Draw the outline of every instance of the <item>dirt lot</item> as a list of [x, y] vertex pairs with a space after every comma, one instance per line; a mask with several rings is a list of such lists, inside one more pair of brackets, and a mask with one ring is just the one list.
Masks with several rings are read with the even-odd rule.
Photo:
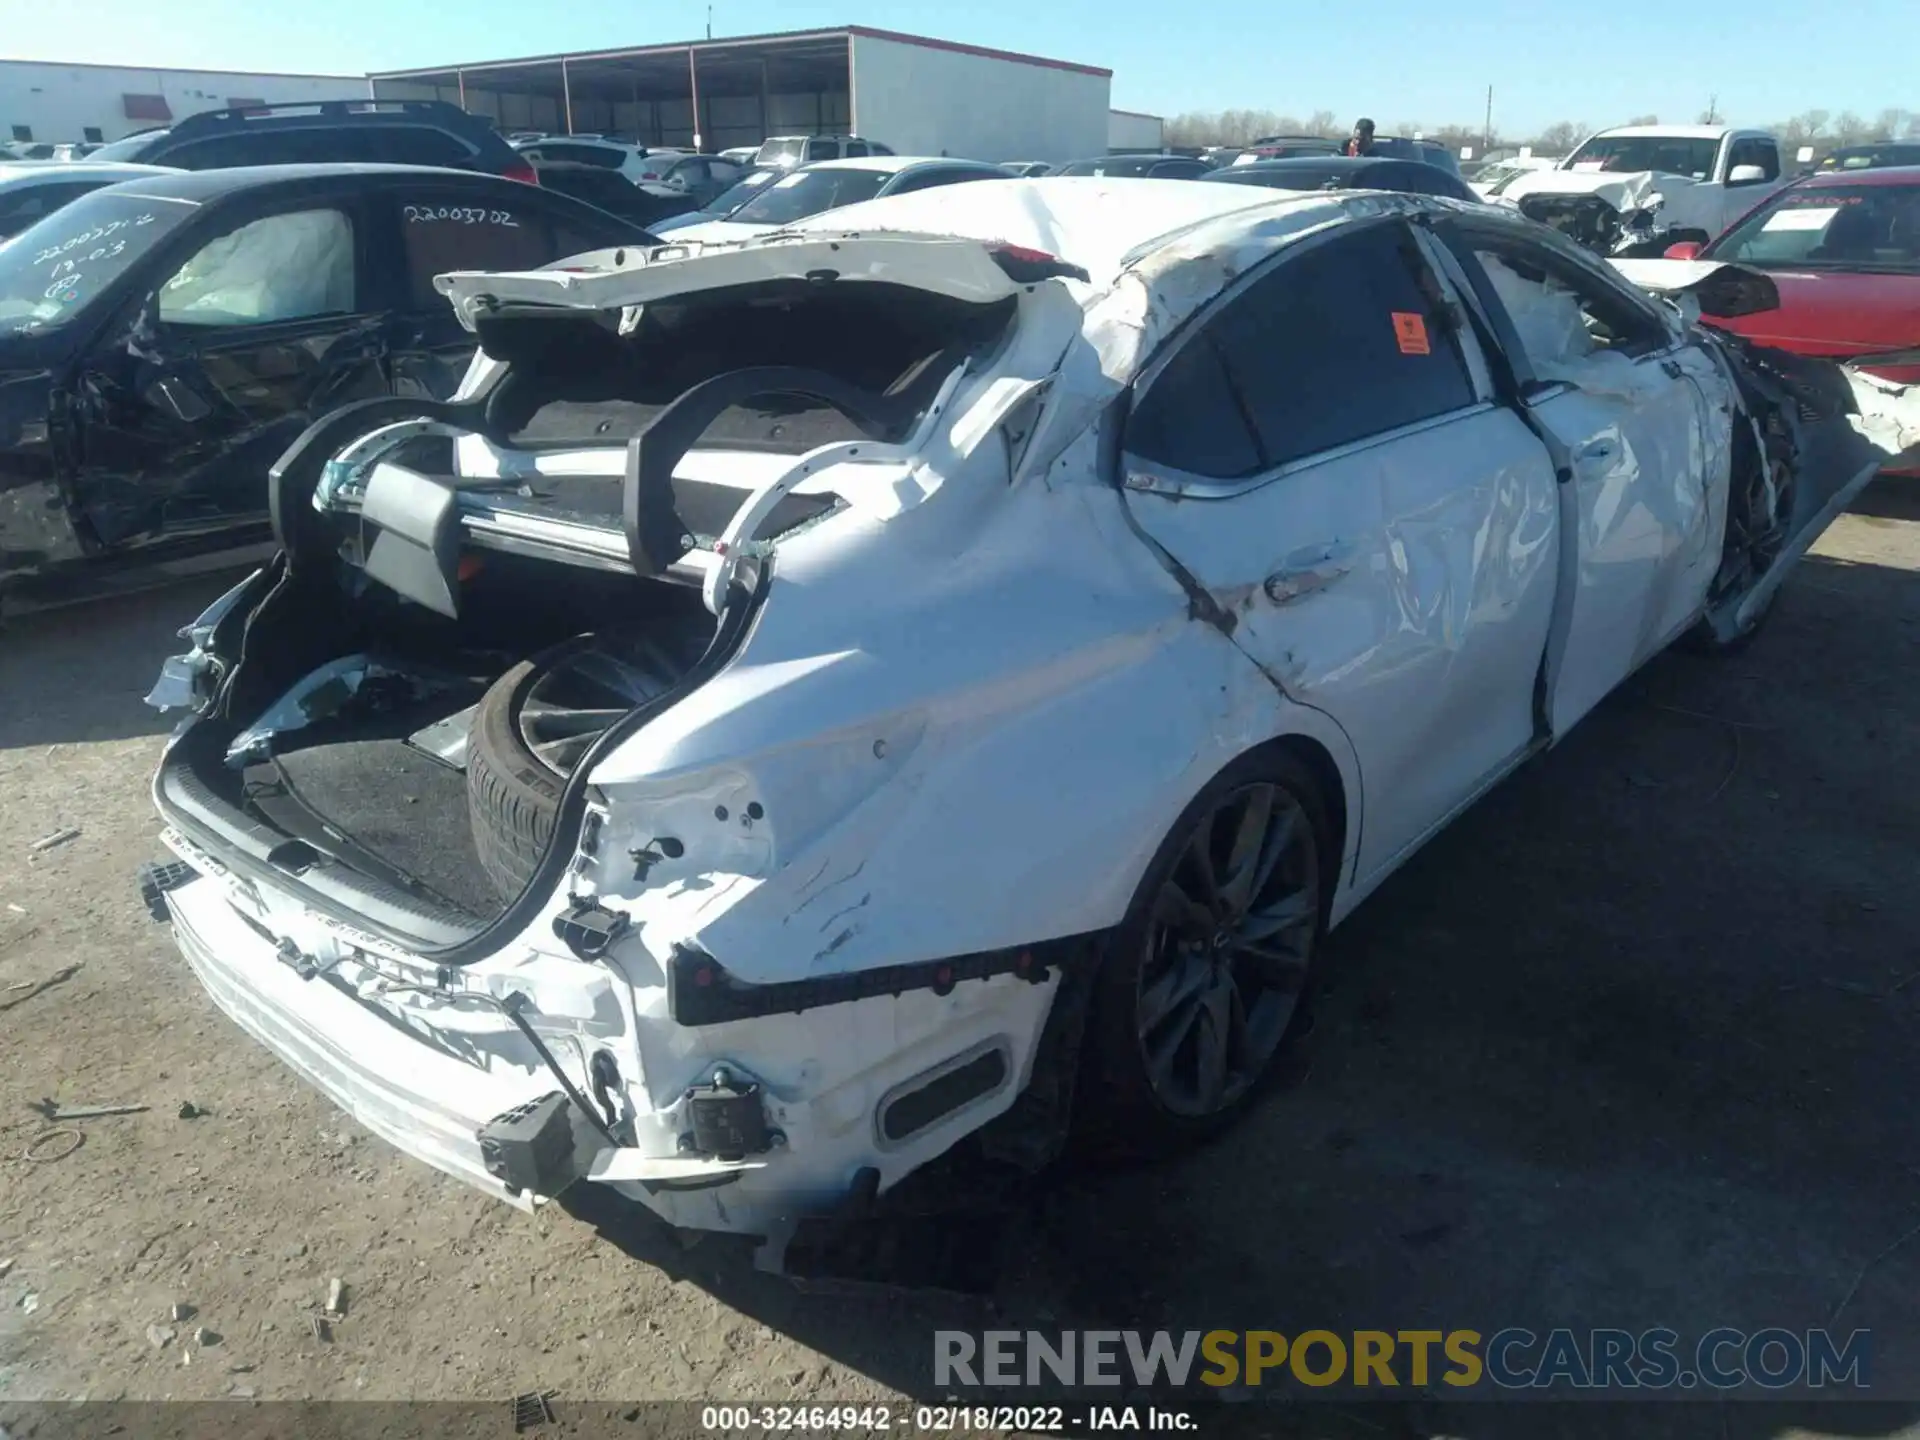
[[[996, 1299], [1002, 1326], [1298, 1329], [1610, 1326], [1871, 1327], [1877, 1395], [1920, 1400], [1920, 1239], [1886, 1253], [1920, 1224], [1920, 790], [1920, 508], [1912, 489], [1881, 484], [1826, 536], [1757, 646], [1731, 662], [1664, 657], [1549, 754], [1441, 837], [1334, 938], [1317, 1021], [1289, 1078], [1227, 1141], [1168, 1168], [1066, 1177], [1016, 1217]], [[982, 1324], [960, 1301], [818, 1299], [750, 1270], [743, 1248], [718, 1239], [685, 1251], [647, 1224], [519, 1214], [396, 1154], [355, 1127], [218, 1015], [134, 897], [134, 866], [159, 854], [146, 790], [164, 726], [139, 700], [179, 625], [220, 587], [194, 589], [18, 621], [0, 634], [0, 1397], [459, 1397], [553, 1388], [564, 1398], [928, 1396], [933, 1326]], [[1635, 1414], [1590, 1409], [1580, 1428], [1603, 1433], [1777, 1434], [1780, 1418], [1751, 1407], [1692, 1404]], [[16, 1159], [43, 1122], [25, 1107], [45, 1095], [69, 1102], [146, 1101], [145, 1114], [85, 1122], [85, 1147], [51, 1164]], [[1296, 1423], [1317, 1434], [1425, 1433], [1418, 1408], [1368, 1416], [1322, 1406]], [[1453, 1435], [1546, 1433], [1514, 1407], [1473, 1405], [1444, 1417]], [[1827, 1432], [1886, 1435], [1920, 1413], [1855, 1407], [1820, 1421]], [[349, 1285], [350, 1315], [322, 1345], [307, 1321], [335, 1275]], [[148, 1338], [178, 1301], [198, 1309], [164, 1348]], [[69, 826], [80, 836], [39, 854], [30, 843]], [[208, 1349], [190, 1343], [200, 1323], [223, 1337]]]

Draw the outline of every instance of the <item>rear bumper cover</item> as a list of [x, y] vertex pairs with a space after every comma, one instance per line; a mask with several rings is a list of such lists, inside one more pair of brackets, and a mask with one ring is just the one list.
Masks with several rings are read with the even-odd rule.
[[[1004, 975], [969, 980], [946, 996], [926, 990], [854, 1000], [818, 1010], [688, 1028], [669, 1018], [665, 986], [635, 987], [632, 1017], [579, 1044], [557, 1016], [542, 1033], [578, 1091], [592, 1093], [584, 1050], [605, 1047], [618, 1057], [628, 1136], [610, 1145], [577, 1116], [568, 1179], [605, 1183], [677, 1227], [773, 1236], [805, 1217], [834, 1211], [869, 1170], [884, 1190], [1011, 1105], [1026, 1084], [1056, 986]], [[199, 874], [160, 896], [188, 963], [220, 1010], [363, 1125], [402, 1152], [525, 1210], [547, 1197], [512, 1189], [487, 1166], [478, 1132], [496, 1118], [553, 1094], [556, 1081], [503, 1014], [483, 1006], [456, 1013], [443, 997], [420, 995], [408, 1006], [343, 965], [292, 963], [265, 927], [249, 922], [240, 892], [261, 890], [174, 833], [167, 840]], [[696, 1130], [690, 1096], [721, 1069], [760, 1086], [773, 1145], [761, 1153], [722, 1157], [690, 1150], [680, 1138]], [[903, 1117], [924, 1109], [933, 1094], [952, 1106], [906, 1136], [888, 1125], [889, 1106], [904, 1102]], [[957, 1098], [949, 1072], [990, 1052], [1000, 1059], [966, 1069], [984, 1082]]]
[[[476, 1131], [492, 1117], [545, 1092], [536, 1079], [501, 1077], [395, 1035], [390, 1024], [321, 979], [304, 980], [279, 959], [272, 944], [245, 924], [212, 883], [201, 880], [166, 894], [167, 904], [179, 948], [210, 997], [235, 1022], [370, 1131], [407, 1154], [523, 1208], [531, 1208], [533, 1196], [511, 1194], [485, 1170]], [[397, 1043], [406, 1045], [405, 1066], [389, 1065]]]

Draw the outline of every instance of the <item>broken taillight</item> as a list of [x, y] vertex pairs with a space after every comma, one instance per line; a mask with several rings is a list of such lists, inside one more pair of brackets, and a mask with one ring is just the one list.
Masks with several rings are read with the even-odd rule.
[[1051, 278], [1071, 278], [1086, 283], [1091, 279], [1087, 271], [1049, 253], [1028, 247], [1002, 243], [990, 247], [992, 257], [1009, 278], [1017, 283], [1028, 284]]

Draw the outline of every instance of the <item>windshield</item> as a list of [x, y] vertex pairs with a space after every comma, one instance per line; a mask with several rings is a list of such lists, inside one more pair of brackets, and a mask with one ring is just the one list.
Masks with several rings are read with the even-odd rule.
[[1630, 173], [1654, 171], [1704, 180], [1711, 176], [1720, 143], [1719, 139], [1655, 135], [1613, 136], [1593, 136], [1565, 161], [1562, 169]]
[[176, 201], [121, 194], [117, 187], [88, 194], [35, 224], [0, 248], [0, 333], [35, 334], [66, 324], [193, 213], [196, 207]]
[[1482, 169], [1474, 183], [1488, 195], [1499, 195], [1520, 176], [1531, 172], [1535, 167], [1515, 164], [1501, 163]]
[[1867, 147], [1835, 151], [1821, 161], [1820, 168], [1824, 170], [1839, 169], [1845, 170], [1920, 165], [1920, 144]]
[[137, 162], [144, 151], [161, 132], [148, 130], [101, 146], [88, 152], [84, 158], [90, 161], [107, 162]]
[[728, 218], [741, 223], [784, 225], [826, 211], [873, 198], [891, 177], [890, 172], [852, 168], [818, 169], [797, 171], [775, 181]]
[[1787, 191], [1754, 212], [1703, 254], [1708, 258], [1766, 268], [1822, 269], [1920, 274], [1920, 185], [1884, 186], [1854, 185], [1812, 187]]
[[799, 161], [804, 158], [806, 142], [805, 137], [793, 137], [788, 139], [766, 141], [761, 147], [756, 158], [756, 164], [776, 164]]
[[760, 170], [748, 175], [710, 201], [703, 209], [703, 213], [718, 217], [728, 216], [782, 175], [782, 171]]

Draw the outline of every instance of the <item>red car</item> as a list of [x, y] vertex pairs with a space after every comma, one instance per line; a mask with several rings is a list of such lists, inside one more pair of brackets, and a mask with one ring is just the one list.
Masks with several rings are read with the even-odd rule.
[[[1920, 381], [1920, 166], [1817, 173], [1776, 193], [1706, 246], [1683, 242], [1668, 249], [1667, 258], [1727, 261], [1766, 271], [1779, 289], [1780, 308], [1744, 318], [1709, 321], [1763, 344], [1803, 354], [1837, 359], [1880, 354], [1906, 362], [1860, 367], [1885, 379], [1909, 383]], [[1903, 463], [1895, 473], [1920, 474]]]

